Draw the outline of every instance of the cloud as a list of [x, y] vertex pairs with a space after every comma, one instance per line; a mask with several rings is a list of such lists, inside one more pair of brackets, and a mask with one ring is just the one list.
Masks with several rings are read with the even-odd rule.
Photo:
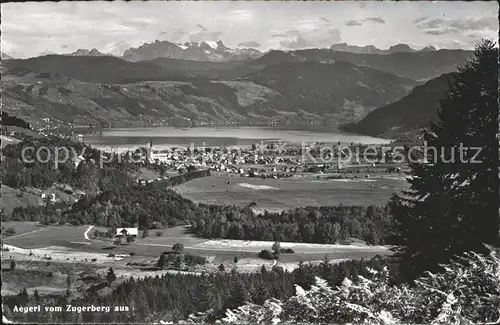
[[[273, 2], [251, 2], [231, 1], [225, 2], [195, 1], [139, 2], [133, 1], [128, 3], [122, 2], [46, 2], [42, 3], [32, 2], [2, 4], [2, 49], [17, 57], [32, 57], [46, 51], [65, 53], [75, 51], [79, 48], [96, 48], [103, 53], [112, 43], [125, 42], [134, 48], [157, 39], [178, 42], [210, 40], [214, 41], [221, 40], [231, 47], [243, 42], [253, 41], [260, 44], [259, 49], [280, 49], [299, 47], [327, 47], [340, 40], [340, 30], [343, 37], [359, 45], [372, 44], [382, 49], [401, 42], [421, 47], [431, 44], [441, 47], [458, 46], [451, 42], [457, 40], [462, 47], [469, 49], [474, 37], [495, 38], [498, 27], [494, 14], [499, 8], [496, 2], [455, 3], [447, 2], [437, 2], [431, 5], [423, 1], [394, 3], [382, 2], [337, 2], [333, 3]], [[378, 23], [385, 19], [386, 24]]]
[[201, 29], [202, 31], [206, 31], [207, 29], [207, 28], [200, 24], [197, 24], [196, 27]]
[[[170, 39], [175, 42], [178, 42], [182, 40], [182, 39], [186, 34], [186, 32], [182, 30], [176, 30], [171, 34]], [[159, 34], [165, 35], [163, 34], [168, 34], [167, 32], [163, 32], [163, 31]]]
[[428, 17], [426, 16], [422, 17], [421, 17], [413, 21], [413, 23], [417, 24], [424, 21], [428, 19]]
[[261, 46], [261, 44], [257, 42], [253, 41], [250, 41], [246, 42], [242, 42], [238, 44], [238, 47], [242, 47], [257, 48]]
[[420, 22], [417, 27], [421, 28], [423, 33], [433, 35], [456, 34], [462, 33], [466, 33], [472, 31], [476, 31], [478, 32], [486, 30], [494, 31], [498, 31], [498, 20], [493, 17], [485, 17], [477, 19], [464, 19], [446, 20], [441, 18], [425, 21]]
[[383, 24], [387, 23], [385, 21], [385, 20], [380, 17], [369, 17], [367, 18], [366, 18], [362, 21], [373, 22]]
[[189, 40], [195, 42], [212, 41], [216, 41], [220, 40], [222, 33], [219, 31], [211, 31], [213, 32], [207, 31], [203, 31], [199, 32], [195, 32], [190, 34], [189, 36]]
[[245, 10], [241, 9], [243, 10], [237, 10], [229, 11], [226, 16], [225, 19], [231, 22], [247, 22], [251, 20], [254, 16], [254, 15], [253, 11], [249, 10]]
[[442, 35], [455, 32], [457, 31], [454, 29], [450, 29], [446, 28], [448, 29], [440, 29], [424, 31], [425, 34], [432, 35]]
[[287, 40], [280, 41], [280, 45], [286, 48], [291, 49], [299, 49], [304, 48], [313, 47], [309, 41], [305, 38], [302, 36], [297, 36]]
[[341, 32], [337, 29], [332, 29], [316, 28], [307, 32], [303, 32], [296, 30], [290, 30], [280, 33], [272, 35], [279, 39], [279, 44], [283, 47], [289, 49], [296, 49], [311, 48], [322, 47], [327, 44], [337, 43], [341, 41]]
[[345, 24], [347, 26], [360, 26], [363, 24], [358, 21], [352, 20], [348, 20], [350, 21], [346, 21]]
[[368, 17], [361, 20], [355, 21], [357, 20], [350, 20], [345, 22], [345, 25], [348, 26], [362, 26], [363, 24], [363, 22], [372, 22], [381, 24], [385, 24], [386, 22], [385, 20], [380, 17]]

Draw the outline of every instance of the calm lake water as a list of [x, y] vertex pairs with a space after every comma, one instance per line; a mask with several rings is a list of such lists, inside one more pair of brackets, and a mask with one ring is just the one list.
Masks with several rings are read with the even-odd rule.
[[85, 143], [100, 148], [113, 148], [130, 149], [148, 145], [151, 140], [155, 147], [186, 147], [191, 145], [198, 146], [251, 146], [252, 143], [269, 140], [280, 140], [287, 143], [301, 144], [303, 142], [318, 142], [347, 144], [351, 142], [369, 144], [388, 144], [390, 140], [361, 135], [338, 132], [333, 133], [319, 132], [266, 129], [256, 127], [234, 128], [188, 128], [184, 129], [171, 127], [153, 127], [149, 128], [126, 128], [104, 129], [101, 138], [100, 134], [86, 135], [84, 139]]

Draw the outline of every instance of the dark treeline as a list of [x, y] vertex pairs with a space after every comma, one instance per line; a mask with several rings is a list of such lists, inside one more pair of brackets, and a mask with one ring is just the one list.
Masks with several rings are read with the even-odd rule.
[[137, 226], [141, 229], [154, 229], [192, 224], [189, 231], [203, 238], [214, 238], [321, 243], [333, 243], [353, 237], [374, 245], [385, 244], [391, 224], [391, 218], [386, 207], [335, 206], [329, 207], [309, 207], [274, 213], [255, 214], [250, 208], [244, 208], [232, 205], [214, 205], [196, 204], [169, 189], [152, 189], [140, 186], [120, 186], [103, 192], [96, 196], [86, 196], [62, 211], [52, 204], [42, 207], [19, 207], [14, 209], [11, 217], [4, 217], [4, 221], [20, 221], [25, 220], [58, 223], [69, 223], [75, 225], [90, 224], [112, 228]]
[[[132, 181], [126, 171], [136, 169], [135, 165], [121, 162], [117, 159], [101, 161], [101, 151], [87, 146], [75, 141], [54, 137], [36, 139], [30, 138], [13, 145], [9, 145], [2, 149], [4, 160], [0, 167], [0, 172], [3, 184], [15, 188], [31, 187], [45, 189], [57, 182], [67, 184], [82, 190], [91, 195], [120, 186], [129, 185]], [[78, 156], [84, 157], [84, 161], [75, 168], [75, 164], [78, 160]]]
[[1, 120], [0, 124], [4, 126], [16, 126], [27, 129], [31, 129], [31, 127], [30, 123], [29, 123], [23, 119], [15, 116], [10, 116], [7, 112], [3, 111], [0, 112], [1, 116]]
[[[291, 273], [270, 271], [263, 266], [261, 272], [250, 274], [240, 274], [235, 272], [197, 275], [178, 275], [168, 274], [161, 277], [147, 277], [141, 280], [130, 279], [119, 285], [111, 294], [104, 296], [92, 294], [73, 300], [69, 297], [30, 296], [22, 290], [19, 295], [4, 297], [4, 315], [9, 319], [15, 321], [52, 323], [71, 322], [117, 323], [150, 322], [161, 320], [172, 320], [185, 319], [189, 314], [213, 309], [212, 315], [214, 319], [224, 314], [226, 309], [234, 309], [247, 301], [259, 304], [270, 298], [287, 299], [295, 293], [295, 284], [308, 288], [313, 284], [316, 276], [324, 278], [332, 286], [340, 285], [345, 277], [354, 278], [358, 275], [368, 276], [368, 268], [378, 270], [392, 262], [385, 259], [375, 258], [370, 260], [348, 261], [337, 264], [328, 263], [327, 259], [319, 265], [302, 265]], [[111, 306], [111, 313], [97, 313], [87, 312], [79, 314], [66, 312], [21, 314], [12, 312], [14, 306], [34, 305], [35, 302], [44, 305], [55, 305], [66, 306], [69, 302], [74, 306]], [[115, 306], [129, 306], [130, 312], [114, 311]]]
[[191, 221], [191, 232], [205, 238], [218, 238], [254, 240], [302, 242], [329, 244], [352, 237], [363, 240], [370, 244], [385, 244], [391, 222], [387, 208], [381, 207], [342, 206], [297, 208], [279, 213], [271, 213], [267, 211], [263, 214], [254, 214], [249, 208], [239, 209], [234, 207], [208, 206], [200, 205], [209, 211], [208, 217], [200, 218]]

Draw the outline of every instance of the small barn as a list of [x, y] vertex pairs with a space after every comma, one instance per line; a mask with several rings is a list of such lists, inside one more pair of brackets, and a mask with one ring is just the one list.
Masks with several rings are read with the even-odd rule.
[[138, 228], [117, 228], [116, 231], [116, 237], [128, 236], [132, 236], [137, 237], [138, 235]]

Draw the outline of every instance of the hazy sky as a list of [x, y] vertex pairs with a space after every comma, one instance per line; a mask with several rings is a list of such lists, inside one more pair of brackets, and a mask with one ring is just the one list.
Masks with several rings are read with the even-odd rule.
[[222, 40], [227, 46], [250, 46], [261, 50], [276, 49], [294, 49], [316, 47], [329, 47], [335, 43], [344, 42], [354, 45], [365, 45], [372, 44], [380, 48], [385, 48], [398, 43], [405, 43], [416, 48], [432, 45], [438, 48], [460, 48], [469, 49], [482, 38], [486, 37], [496, 40], [498, 36], [497, 1], [477, 2], [428, 2], [424, 1], [412, 2], [254, 2], [198, 1], [194, 2], [68, 2], [12, 3], [2, 4], [2, 51], [15, 57], [30, 57], [49, 52], [61, 53], [72, 52], [80, 48], [96, 48], [102, 52], [119, 51], [157, 40], [168, 40], [173, 42]]

